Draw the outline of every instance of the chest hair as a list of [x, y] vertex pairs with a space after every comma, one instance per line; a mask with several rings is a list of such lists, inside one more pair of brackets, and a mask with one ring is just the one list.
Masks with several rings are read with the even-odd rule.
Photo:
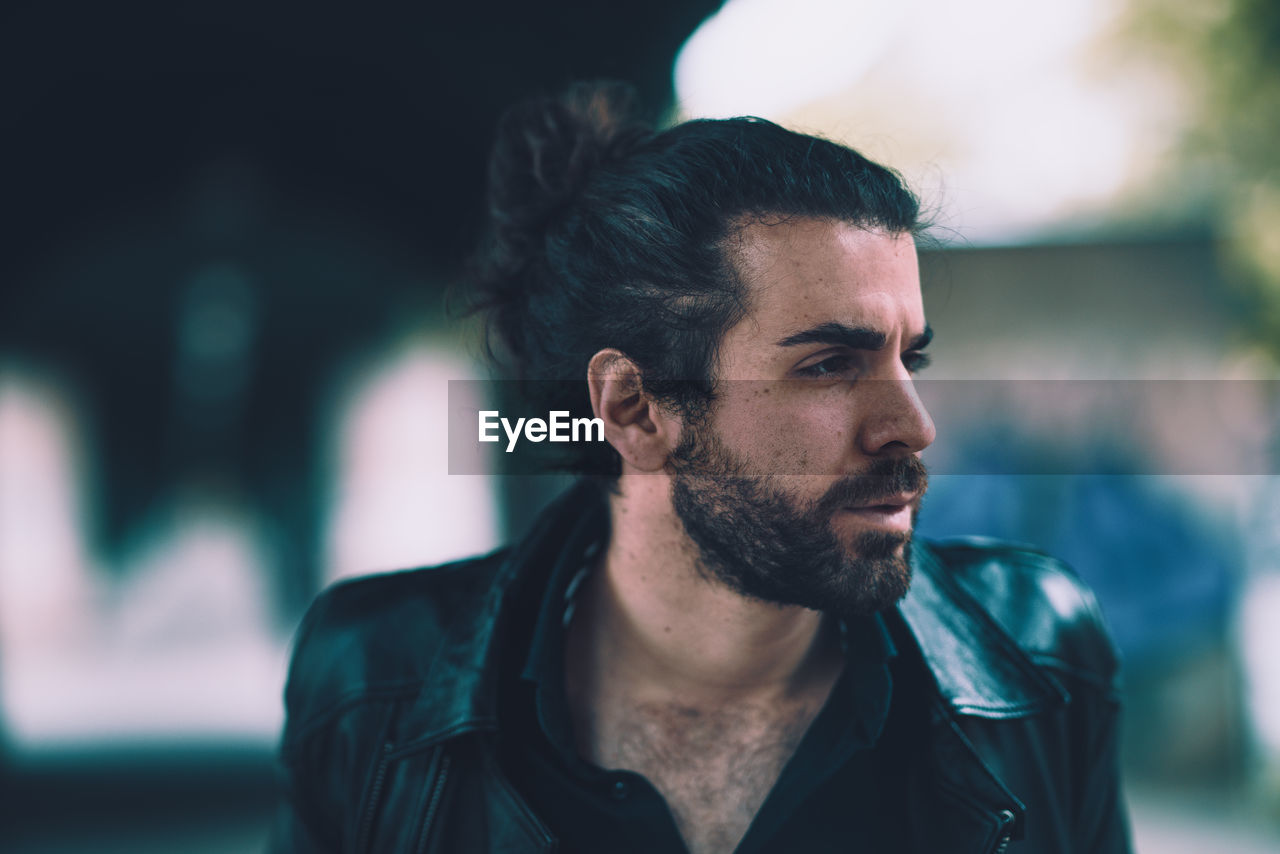
[[593, 742], [602, 767], [631, 769], [645, 776], [664, 797], [691, 854], [729, 854], [738, 845], [817, 712], [818, 704], [806, 701], [781, 707], [742, 706], [709, 710], [672, 704], [632, 704], [597, 718]]

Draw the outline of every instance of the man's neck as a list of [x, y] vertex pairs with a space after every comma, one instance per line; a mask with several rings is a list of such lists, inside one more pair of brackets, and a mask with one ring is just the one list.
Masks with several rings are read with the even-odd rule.
[[611, 500], [612, 535], [599, 567], [582, 588], [566, 640], [566, 687], [577, 749], [583, 757], [605, 768], [632, 770], [645, 776], [664, 797], [684, 841], [691, 852], [728, 852], [737, 846], [837, 679], [842, 662], [838, 640], [818, 612], [746, 599], [700, 573], [695, 553], [671, 507], [664, 476], [639, 476]]
[[654, 702], [677, 698], [685, 706], [713, 708], [732, 702], [773, 702], [824, 696], [839, 672], [839, 643], [820, 613], [795, 606], [779, 606], [747, 598], [706, 577], [697, 564], [697, 553], [672, 509], [665, 476], [635, 476], [620, 495], [611, 496], [612, 536], [601, 565], [584, 587], [568, 640], [567, 658], [570, 694], [599, 694], [605, 678], [637, 701]]

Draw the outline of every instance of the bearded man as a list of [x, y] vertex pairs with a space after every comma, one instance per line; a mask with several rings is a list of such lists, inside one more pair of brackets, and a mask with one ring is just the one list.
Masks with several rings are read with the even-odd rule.
[[574, 448], [583, 479], [549, 508], [523, 543], [479, 559], [347, 582], [323, 594], [303, 621], [290, 674], [282, 755], [291, 791], [276, 840], [281, 850], [457, 852], [1121, 852], [1129, 850], [1117, 769], [1117, 662], [1091, 594], [1062, 564], [1039, 553], [982, 540], [927, 544], [911, 537], [928, 479], [920, 457], [936, 430], [912, 383], [929, 342], [916, 259], [920, 207], [897, 175], [845, 147], [753, 119], [688, 122], [657, 133], [633, 118], [625, 89], [584, 85], [512, 108], [502, 123], [491, 163], [490, 228], [469, 287], [503, 362], [545, 391], [545, 406], [600, 418], [607, 444]]

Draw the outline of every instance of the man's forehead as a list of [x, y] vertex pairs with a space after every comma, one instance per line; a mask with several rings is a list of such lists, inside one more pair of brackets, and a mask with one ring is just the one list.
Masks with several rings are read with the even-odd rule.
[[747, 288], [751, 315], [759, 327], [794, 332], [822, 323], [835, 322], [887, 333], [905, 326], [912, 337], [924, 333], [924, 318], [914, 240], [911, 235], [838, 221], [796, 218], [779, 221], [754, 221], [740, 227], [733, 249], [734, 261]]

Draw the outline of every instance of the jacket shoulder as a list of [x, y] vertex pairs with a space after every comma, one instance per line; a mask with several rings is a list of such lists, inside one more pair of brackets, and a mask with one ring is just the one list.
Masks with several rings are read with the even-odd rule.
[[949, 575], [964, 589], [1033, 662], [1066, 676], [1086, 681], [1112, 695], [1119, 692], [1119, 657], [1093, 592], [1065, 562], [1028, 546], [982, 537], [963, 537], [929, 543]]
[[336, 583], [320, 593], [306, 612], [296, 633], [285, 691], [286, 725], [284, 740], [287, 745], [353, 705], [372, 700], [395, 700], [416, 696], [451, 624], [461, 615], [475, 613], [489, 595], [505, 555], [501, 552], [436, 566], [365, 576]]

